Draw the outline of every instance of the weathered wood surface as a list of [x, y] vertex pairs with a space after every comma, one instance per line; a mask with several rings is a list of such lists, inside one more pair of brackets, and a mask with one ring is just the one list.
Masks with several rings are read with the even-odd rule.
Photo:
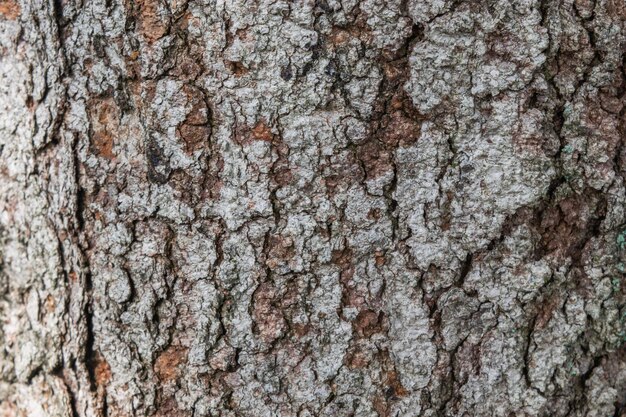
[[626, 416], [626, 204], [625, 97], [626, 3], [622, 0], [267, 0], [0, 0], [0, 416], [259, 416]]

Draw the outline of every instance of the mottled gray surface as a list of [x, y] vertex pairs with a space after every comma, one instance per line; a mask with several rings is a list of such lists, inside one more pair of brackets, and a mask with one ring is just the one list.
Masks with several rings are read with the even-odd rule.
[[213, 416], [231, 417], [386, 416], [626, 416], [626, 58], [626, 3], [622, 0], [226, 0], [0, 0], [0, 362], [0, 416], [68, 417]]

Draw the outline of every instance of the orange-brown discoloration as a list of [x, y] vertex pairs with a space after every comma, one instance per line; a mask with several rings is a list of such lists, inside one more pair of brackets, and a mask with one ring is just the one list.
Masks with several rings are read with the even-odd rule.
[[293, 176], [293, 175], [290, 169], [285, 167], [281, 167], [280, 169], [277, 169], [273, 178], [275, 181], [279, 186], [283, 186], [287, 185], [292, 182]]
[[373, 334], [382, 332], [383, 328], [383, 313], [377, 313], [371, 310], [362, 310], [357, 316], [353, 323], [353, 327], [358, 335], [362, 337], [368, 337]]
[[367, 218], [371, 220], [379, 220], [381, 217], [381, 210], [378, 208], [372, 208], [374, 209], [370, 209], [368, 212]]
[[382, 387], [384, 391], [381, 395], [376, 396], [373, 402], [374, 407], [380, 417], [389, 417], [391, 412], [391, 403], [409, 394], [409, 392], [403, 387], [395, 370], [391, 370], [386, 373]]
[[202, 187], [201, 178], [192, 176], [186, 171], [178, 169], [173, 171], [170, 176], [168, 183], [172, 186], [175, 191], [174, 197], [190, 205], [194, 205], [196, 203], [201, 192]]
[[236, 30], [235, 35], [237, 37], [243, 41], [247, 41], [252, 40], [252, 37], [249, 32], [247, 27], [243, 28], [241, 28]]
[[274, 269], [280, 265], [283, 265], [293, 258], [295, 254], [293, 238], [274, 235], [269, 238], [269, 252], [266, 264], [270, 269]]
[[305, 336], [310, 333], [311, 327], [311, 326], [307, 324], [298, 323], [294, 323], [292, 326], [294, 332], [296, 336], [300, 338]]
[[339, 45], [344, 44], [350, 40], [352, 36], [349, 31], [336, 27], [334, 27], [328, 37], [328, 42], [333, 45]]
[[210, 136], [211, 130], [209, 126], [202, 126], [187, 124], [185, 123], [180, 126], [179, 131], [181, 137], [185, 143], [187, 152], [192, 152], [202, 147], [202, 145], [208, 141]]
[[353, 39], [355, 39], [366, 44], [371, 43], [373, 39], [373, 35], [370, 27], [367, 23], [367, 18], [364, 13], [360, 13], [354, 23], [346, 27], [333, 27], [327, 38], [327, 41], [330, 46], [334, 48], [340, 48], [348, 43]]
[[562, 301], [559, 296], [554, 296], [549, 299], [539, 304], [539, 310], [536, 317], [535, 326], [536, 329], [543, 329], [551, 319], [554, 311], [560, 308]]
[[354, 273], [354, 268], [352, 264], [353, 256], [352, 250], [349, 248], [345, 248], [342, 250], [337, 250], [333, 251], [331, 257], [331, 261], [341, 269], [341, 278], [342, 282], [346, 282], [351, 279]]
[[209, 365], [214, 369], [225, 371], [231, 366], [235, 364], [235, 356], [236, 354], [235, 349], [229, 346], [225, 346], [216, 352], [209, 359]]
[[18, 409], [17, 405], [13, 401], [6, 400], [0, 403], [0, 417], [26, 417], [26, 413], [22, 410]]
[[[203, 60], [204, 51], [195, 46], [190, 46], [188, 53], [179, 55], [177, 59], [175, 67], [171, 70], [170, 74], [177, 79], [187, 81], [193, 81], [199, 78], [204, 71]], [[186, 85], [182, 88], [187, 91], [194, 89], [190, 85]]]
[[252, 129], [247, 126], [240, 126], [235, 129], [234, 141], [241, 145], [249, 145], [255, 141], [272, 142], [279, 146], [278, 139], [272, 132], [270, 127], [263, 121], [259, 121]]
[[182, 90], [186, 97], [188, 103], [191, 107], [183, 123], [178, 126], [178, 134], [185, 145], [185, 149], [188, 153], [192, 153], [205, 147], [208, 143], [211, 135], [210, 114], [210, 110], [207, 103], [204, 99], [202, 92], [197, 88], [185, 85]]
[[383, 266], [386, 262], [386, 258], [383, 252], [381, 251], [376, 251], [375, 256], [375, 263], [377, 267]]
[[95, 154], [106, 159], [114, 159], [115, 155], [113, 150], [115, 139], [118, 135], [119, 125], [119, 111], [117, 106], [111, 97], [104, 99], [98, 99], [92, 100], [89, 104], [89, 110], [93, 133], [91, 139], [92, 148]]
[[97, 151], [98, 155], [103, 157], [107, 159], [114, 159], [113, 146], [113, 138], [108, 132], [104, 131], [102, 132], [95, 132], [93, 136], [93, 142], [94, 146]]
[[95, 377], [95, 381], [98, 386], [106, 386], [111, 379], [112, 375], [111, 370], [109, 365], [104, 358], [97, 354], [96, 358], [95, 371], [94, 375]]
[[139, 8], [139, 24], [140, 32], [146, 40], [147, 42], [152, 43], [164, 36], [167, 32], [168, 28], [167, 18], [163, 15], [164, 11], [161, 7], [160, 2], [156, 0], [137, 0], [137, 5]]
[[454, 193], [452, 191], [448, 190], [445, 195], [447, 196], [441, 204], [442, 209], [441, 210], [442, 213], [440, 219], [440, 226], [442, 231], [446, 231], [450, 229], [452, 221], [451, 205], [454, 197]]
[[225, 63], [230, 72], [237, 77], [241, 77], [245, 75], [249, 72], [249, 70], [242, 62], [236, 61], [225, 61]]
[[202, 198], [207, 198], [214, 199], [219, 198], [223, 184], [223, 182], [220, 176], [224, 167], [224, 161], [222, 155], [218, 153], [211, 158], [209, 171], [205, 178], [202, 193]]
[[386, 145], [394, 147], [399, 146], [406, 147], [417, 141], [421, 133], [421, 123], [403, 115], [401, 111], [397, 111], [392, 114], [389, 119], [381, 139]]
[[16, 20], [20, 15], [21, 11], [21, 7], [17, 1], [11, 0], [0, 0], [0, 15], [9, 20]]
[[609, 15], [614, 16], [622, 20], [626, 20], [626, 3], [622, 0], [609, 0], [607, 3], [607, 10]]
[[180, 346], [170, 346], [157, 357], [154, 366], [154, 370], [160, 381], [165, 382], [173, 381], [179, 377], [181, 373], [180, 365], [184, 363], [187, 359], [187, 349]]
[[285, 186], [291, 183], [293, 179], [293, 175], [290, 166], [289, 158], [288, 158], [290, 151], [289, 147], [285, 143], [275, 140], [278, 138], [274, 136], [273, 140], [274, 148], [278, 154], [278, 158], [272, 168], [272, 180], [279, 186]]
[[187, 114], [185, 122], [192, 125], [206, 125], [209, 121], [209, 109], [207, 103], [206, 103], [202, 94], [198, 89], [185, 85], [183, 91], [192, 107], [188, 114]]
[[344, 362], [349, 368], [354, 369], [361, 369], [366, 367], [370, 364], [370, 359], [367, 354], [357, 347], [353, 349], [349, 350], [345, 358]]
[[257, 330], [260, 337], [265, 343], [270, 343], [280, 337], [283, 333], [286, 327], [286, 323], [280, 308], [276, 304], [276, 299], [277, 296], [275, 288], [269, 283], [262, 283], [254, 294], [254, 308], [253, 315]]
[[56, 304], [54, 298], [50, 293], [46, 298], [45, 301], [44, 305], [46, 310], [48, 313], [52, 313], [54, 310], [56, 306]]
[[333, 195], [344, 190], [347, 190], [351, 185], [362, 181], [364, 174], [356, 157], [355, 152], [345, 152], [331, 159], [331, 164], [324, 167], [323, 171], [325, 174], [323, 181], [330, 194]]
[[386, 377], [386, 381], [387, 390], [386, 395], [391, 399], [405, 396], [409, 393], [404, 387], [401, 383], [399, 376], [395, 370], [392, 370], [387, 373]]
[[159, 401], [158, 408], [156, 412], [155, 417], [186, 417], [191, 416], [191, 413], [180, 409], [179, 405], [174, 397], [167, 397], [166, 399]]
[[272, 141], [273, 135], [270, 128], [261, 120], [252, 130], [252, 136], [255, 140], [268, 141]]

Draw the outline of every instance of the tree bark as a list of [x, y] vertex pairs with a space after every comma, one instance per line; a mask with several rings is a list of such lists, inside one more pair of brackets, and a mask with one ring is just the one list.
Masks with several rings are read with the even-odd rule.
[[92, 0], [0, 0], [0, 20], [0, 416], [282, 416], [626, 416], [626, 114], [626, 3], [622, 0]]

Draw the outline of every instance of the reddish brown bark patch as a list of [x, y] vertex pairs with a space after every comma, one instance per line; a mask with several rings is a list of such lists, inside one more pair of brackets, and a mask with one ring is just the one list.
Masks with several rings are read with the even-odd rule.
[[385, 384], [387, 387], [385, 394], [388, 399], [394, 399], [408, 395], [408, 392], [401, 383], [398, 373], [394, 370], [392, 370], [387, 372], [385, 382]]
[[354, 22], [346, 26], [339, 27], [335, 25], [325, 40], [331, 48], [335, 49], [342, 48], [351, 41], [355, 39], [366, 44], [371, 44], [374, 36], [371, 29], [370, 25], [367, 24], [367, 15], [360, 10]]
[[256, 141], [272, 142], [276, 141], [275, 135], [271, 132], [271, 128], [265, 123], [267, 122], [260, 120], [252, 129], [247, 126], [240, 126], [235, 129], [234, 140], [237, 143], [241, 145], [248, 145]]
[[626, 20], [626, 3], [622, 0], [609, 0], [607, 3], [607, 11], [610, 16], [615, 16], [617, 19]]
[[578, 259], [582, 254], [585, 244], [594, 233], [594, 229], [606, 213], [606, 199], [600, 198], [595, 190], [589, 188], [583, 193], [585, 197], [574, 195], [564, 198], [545, 210], [542, 214], [539, 225], [539, 231], [541, 235], [541, 240], [536, 250], [536, 259], [548, 254], [560, 259], [570, 257]]
[[538, 305], [538, 310], [535, 322], [535, 329], [543, 329], [551, 319], [553, 314], [560, 306], [562, 302], [561, 298], [557, 294], [549, 299], [542, 302]]
[[6, 400], [0, 403], [0, 417], [26, 417], [26, 413], [22, 410], [18, 409], [17, 405], [13, 401]]
[[245, 75], [249, 72], [248, 68], [245, 67], [244, 64], [238, 61], [225, 61], [225, 63], [229, 71], [236, 77], [241, 77]]
[[169, 178], [168, 182], [176, 192], [175, 197], [180, 200], [193, 207], [198, 201], [198, 196], [201, 192], [202, 184], [202, 178], [195, 177], [180, 168], [172, 172]]
[[159, 13], [159, 2], [155, 0], [138, 0], [137, 2], [139, 9], [140, 32], [149, 43], [152, 43], [164, 36], [167, 33], [168, 25]]
[[365, 352], [357, 346], [358, 347], [351, 348], [348, 352], [343, 363], [351, 369], [362, 369], [367, 367], [370, 363], [370, 359], [366, 352]]
[[324, 183], [329, 193], [333, 195], [346, 190], [353, 184], [358, 183], [363, 179], [364, 174], [356, 157], [354, 152], [345, 152], [331, 158], [331, 161], [329, 165], [323, 167], [324, 179]]
[[[456, 356], [454, 359], [454, 365], [457, 370], [458, 368], [458, 381], [465, 383], [471, 375], [479, 375], [481, 364], [481, 358], [480, 345], [473, 344], [466, 341], [458, 348]], [[440, 368], [442, 377], [445, 377], [449, 371], [443, 367]]]
[[279, 266], [285, 264], [295, 256], [295, 252], [293, 244], [293, 239], [290, 237], [286, 237], [274, 235], [269, 238], [268, 246], [269, 244], [269, 252], [266, 264], [270, 269], [274, 269]]
[[45, 309], [47, 313], [53, 313], [56, 306], [56, 303], [53, 296], [50, 293], [46, 298], [44, 304]]
[[331, 257], [331, 262], [338, 266], [341, 270], [341, 281], [345, 283], [346, 282], [351, 279], [354, 273], [353, 258], [353, 254], [351, 249], [346, 247], [342, 250], [333, 250]]
[[164, 400], [160, 401], [155, 417], [186, 417], [191, 415], [191, 412], [187, 411], [181, 410], [175, 398], [173, 397], [169, 397]]
[[400, 112], [394, 112], [390, 117], [381, 139], [386, 145], [393, 147], [401, 146], [406, 147], [417, 141], [420, 136], [421, 130], [421, 123], [417, 121], [405, 116]]
[[114, 142], [119, 133], [119, 110], [113, 99], [109, 98], [97, 99], [91, 100], [88, 104], [88, 110], [92, 127], [92, 132], [91, 141], [92, 149], [96, 155], [109, 160], [114, 159], [115, 155], [113, 151]]
[[21, 10], [21, 6], [16, 1], [12, 0], [0, 0], [0, 15], [9, 20], [16, 20], [20, 16]]
[[235, 364], [236, 360], [236, 353], [235, 349], [230, 346], [224, 346], [213, 354], [213, 355], [209, 360], [209, 365], [214, 369], [222, 371], [226, 371]]
[[191, 106], [191, 110], [188, 113], [185, 120], [178, 127], [178, 135], [184, 143], [186, 152], [191, 153], [206, 147], [209, 141], [212, 131], [210, 120], [211, 118], [211, 111], [207, 103], [201, 90], [191, 86], [185, 85], [182, 90], [186, 97], [188, 102]]
[[346, 43], [353, 38], [353, 34], [347, 30], [337, 27], [333, 27], [333, 28], [328, 36], [327, 41], [328, 39], [329, 44], [336, 46], [341, 45]]
[[203, 143], [207, 142], [211, 134], [211, 130], [209, 126], [200, 126], [189, 124], [183, 123], [180, 127], [180, 135], [184, 142], [187, 151], [193, 151], [201, 148]]
[[377, 267], [381, 267], [382, 266], [386, 263], [386, 259], [385, 255], [382, 251], [378, 250], [375, 254], [375, 263]]
[[391, 403], [409, 394], [409, 392], [405, 389], [401, 383], [398, 374], [394, 369], [386, 373], [384, 378], [382, 388], [384, 389], [383, 394], [374, 398], [373, 403], [374, 408], [380, 416], [387, 417], [391, 415]]
[[383, 318], [384, 316], [382, 312], [378, 313], [371, 310], [362, 310], [357, 316], [353, 323], [353, 327], [357, 335], [363, 337], [369, 337], [374, 334], [383, 332], [384, 328], [383, 323]]
[[277, 298], [276, 289], [269, 283], [262, 283], [256, 291], [253, 298], [254, 305], [253, 314], [256, 330], [261, 339], [266, 343], [271, 343], [283, 335], [286, 327], [286, 323], [280, 308], [277, 304], [276, 296]]
[[182, 89], [192, 107], [188, 114], [187, 114], [185, 122], [192, 125], [205, 125], [209, 123], [210, 115], [210, 110], [206, 102], [202, 93], [199, 89], [186, 85]]
[[184, 80], [188, 81], [195, 80], [204, 72], [202, 64], [203, 56], [201, 51], [196, 51], [194, 47], [190, 53], [182, 54], [177, 58], [177, 63], [171, 72], [172, 76], [180, 80]]
[[362, 162], [365, 169], [367, 178], [372, 179], [379, 177], [393, 170], [393, 166], [392, 157], [389, 151], [383, 148], [379, 141], [370, 141], [358, 148], [357, 155]]
[[97, 354], [95, 360], [95, 369], [94, 373], [95, 381], [97, 386], [106, 386], [111, 379], [112, 375], [111, 370], [109, 365], [103, 357], [99, 354]]
[[170, 346], [157, 357], [154, 366], [154, 370], [158, 378], [162, 382], [167, 382], [178, 379], [181, 373], [180, 365], [184, 363], [187, 359], [187, 349], [179, 346]]
[[275, 171], [274, 175], [272, 177], [276, 184], [280, 186], [285, 186], [291, 183], [293, 179], [293, 175], [291, 171], [287, 166], [287, 164], [281, 164]]
[[267, 141], [268, 142], [272, 141], [273, 135], [270, 128], [261, 120], [252, 130], [252, 135], [255, 140]]
[[98, 155], [107, 159], [114, 159], [113, 146], [113, 137], [107, 132], [95, 132], [93, 136], [93, 144], [96, 150]]
[[310, 333], [311, 327], [309, 324], [295, 323], [293, 323], [292, 326], [293, 331], [295, 335], [299, 338], [301, 338]]

